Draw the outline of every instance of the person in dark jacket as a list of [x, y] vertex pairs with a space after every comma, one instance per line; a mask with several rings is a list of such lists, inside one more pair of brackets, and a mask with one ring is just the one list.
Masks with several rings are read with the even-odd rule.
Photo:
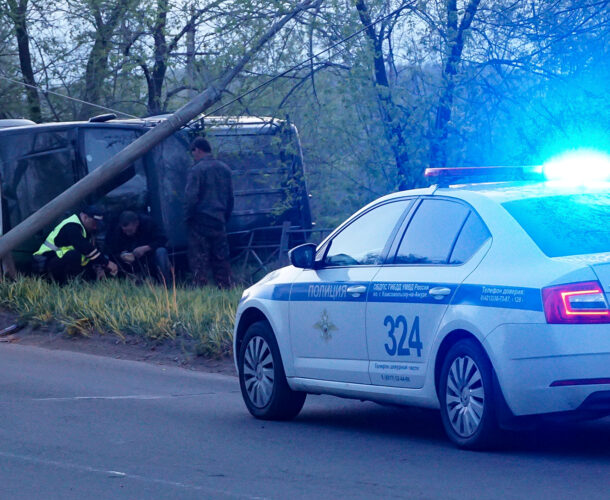
[[231, 169], [224, 163], [214, 158], [209, 141], [199, 136], [191, 145], [191, 152], [195, 162], [188, 175], [185, 193], [185, 209], [188, 232], [188, 251], [189, 265], [193, 274], [193, 281], [196, 286], [205, 286], [208, 282], [208, 274], [210, 269], [219, 288], [229, 288], [232, 283], [231, 270], [229, 260], [229, 247], [226, 230], [226, 226], [233, 209], [234, 201]]
[[151, 270], [167, 285], [171, 284], [172, 276], [168, 253], [166, 248], [167, 238], [163, 232], [151, 217], [130, 211], [123, 211], [120, 215], [117, 226], [112, 229], [108, 234], [106, 242], [106, 249], [114, 261], [131, 272], [147, 276], [151, 275]]
[[80, 274], [92, 275], [99, 279], [105, 276], [105, 270], [112, 275], [116, 275], [118, 269], [115, 263], [108, 260], [95, 246], [94, 237], [103, 218], [103, 212], [96, 207], [91, 206], [85, 208], [77, 214], [73, 214], [61, 221], [47, 237], [39, 249], [34, 255], [34, 259], [40, 258], [44, 259], [44, 270], [55, 280], [63, 284], [69, 279]]

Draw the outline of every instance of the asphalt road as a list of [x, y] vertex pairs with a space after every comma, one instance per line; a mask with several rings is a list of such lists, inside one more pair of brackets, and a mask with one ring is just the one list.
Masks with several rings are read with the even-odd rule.
[[263, 422], [251, 418], [242, 403], [237, 378], [94, 356], [0, 343], [0, 499], [233, 498], [299, 498], [522, 499], [610, 499], [610, 419], [563, 427], [547, 427], [544, 432], [518, 434], [501, 451], [482, 453], [459, 451], [445, 440], [437, 412], [394, 408], [329, 397], [310, 396], [297, 420], [285, 423]]

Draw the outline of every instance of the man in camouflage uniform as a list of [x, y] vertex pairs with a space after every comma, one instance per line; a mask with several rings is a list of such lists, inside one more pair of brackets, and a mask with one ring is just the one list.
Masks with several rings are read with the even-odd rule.
[[209, 141], [199, 136], [191, 145], [191, 152], [195, 162], [188, 175], [185, 193], [185, 208], [188, 231], [188, 253], [189, 265], [193, 274], [193, 278], [195, 286], [205, 286], [208, 281], [208, 273], [210, 269], [219, 288], [229, 288], [232, 282], [229, 258], [229, 248], [226, 230], [226, 225], [233, 209], [234, 202], [231, 169], [224, 163], [213, 158]]

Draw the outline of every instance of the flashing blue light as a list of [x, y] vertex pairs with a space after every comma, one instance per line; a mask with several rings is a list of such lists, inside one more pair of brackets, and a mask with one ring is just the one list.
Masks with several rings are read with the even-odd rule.
[[555, 181], [575, 186], [584, 186], [602, 182], [610, 181], [610, 156], [595, 150], [582, 149], [567, 152], [557, 156], [546, 162], [543, 166], [545, 178], [550, 181]]

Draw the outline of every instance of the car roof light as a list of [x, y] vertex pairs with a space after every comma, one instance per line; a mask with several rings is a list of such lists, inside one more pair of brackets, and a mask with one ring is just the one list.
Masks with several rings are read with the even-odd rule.
[[580, 149], [566, 152], [554, 157], [543, 165], [543, 172], [546, 179], [550, 181], [554, 181], [567, 184], [572, 186], [577, 185], [584, 186], [597, 183], [610, 181], [610, 156], [604, 153], [598, 151], [587, 149]]
[[446, 186], [458, 184], [466, 184], [486, 182], [532, 181], [533, 180], [544, 180], [542, 166], [497, 166], [493, 167], [461, 167], [451, 168], [447, 167], [439, 168], [427, 168], [424, 175], [433, 182], [441, 186]]

